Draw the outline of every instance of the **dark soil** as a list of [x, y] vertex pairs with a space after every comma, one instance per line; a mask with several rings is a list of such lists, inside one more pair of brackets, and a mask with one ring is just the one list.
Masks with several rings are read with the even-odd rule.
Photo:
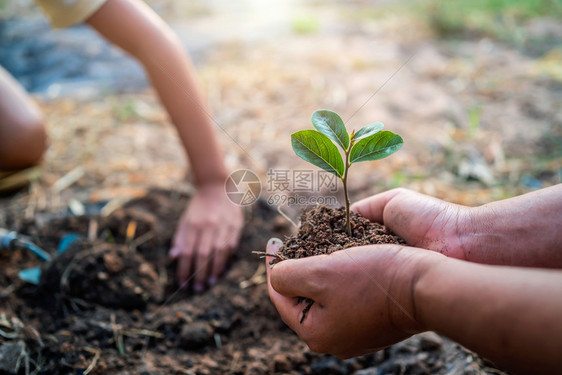
[[328, 254], [346, 248], [374, 244], [407, 244], [404, 240], [392, 233], [383, 226], [377, 223], [373, 223], [361, 215], [353, 212], [350, 213], [351, 229], [351, 237], [346, 230], [346, 216], [345, 207], [334, 209], [324, 206], [319, 206], [308, 211], [303, 212], [300, 218], [301, 225], [297, 234], [286, 239], [279, 251], [277, 261], [284, 258], [293, 259], [323, 254]]
[[43, 272], [40, 287], [41, 293], [57, 296], [62, 299], [77, 298], [109, 307], [129, 309], [144, 309], [149, 302], [161, 303], [164, 292], [164, 288], [153, 265], [149, 263], [135, 249], [122, 245], [113, 245], [102, 243], [91, 248], [85, 249], [78, 248], [62, 253], [55, 261], [50, 263]]
[[[263, 250], [268, 239], [290, 234], [287, 222], [261, 200], [247, 211], [247, 222], [236, 257], [220, 282], [204, 294], [194, 294], [188, 289], [179, 289], [174, 282], [174, 264], [169, 261], [167, 254], [175, 226], [188, 197], [171, 191], [153, 191], [146, 197], [134, 200], [107, 216], [99, 212], [77, 217], [66, 212], [38, 214], [32, 221], [22, 221], [16, 212], [8, 215], [11, 228], [28, 235], [51, 254], [55, 254], [59, 241], [65, 234], [74, 233], [82, 237], [44, 267], [40, 287], [24, 283], [16, 276], [19, 270], [39, 265], [37, 258], [21, 250], [0, 253], [0, 374], [341, 374], [480, 374], [485, 366], [481, 359], [452, 342], [431, 333], [417, 336], [374, 354], [343, 361], [331, 356], [314, 353], [283, 324], [268, 297], [265, 281], [265, 264], [251, 251]], [[355, 232], [362, 233], [362, 225], [356, 225]]]

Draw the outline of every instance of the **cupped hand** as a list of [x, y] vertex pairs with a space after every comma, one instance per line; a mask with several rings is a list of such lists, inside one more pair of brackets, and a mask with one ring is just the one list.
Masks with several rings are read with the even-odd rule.
[[[413, 295], [415, 281], [425, 265], [424, 259], [441, 256], [428, 252], [397, 245], [374, 245], [341, 250], [328, 255], [321, 255], [295, 260], [285, 260], [269, 267], [270, 257], [266, 257], [269, 295], [284, 322], [304, 340], [313, 351], [332, 354], [344, 358], [370, 353], [402, 340], [422, 330], [420, 323], [415, 318]], [[268, 253], [275, 253], [281, 245], [280, 239], [270, 239], [267, 248]], [[307, 302], [297, 297], [303, 297], [315, 300], [301, 323], [302, 315]]]
[[196, 293], [204, 290], [206, 285], [213, 286], [225, 269], [229, 258], [235, 251], [243, 224], [243, 216], [241, 207], [231, 202], [226, 195], [223, 184], [212, 184], [199, 187], [181, 218], [176, 231], [170, 256], [178, 259], [177, 270], [177, 280], [181, 285], [193, 278], [194, 282], [193, 286]]
[[366, 198], [352, 205], [350, 209], [361, 214], [371, 221], [383, 224], [400, 236], [410, 245], [443, 253], [444, 255], [468, 261], [468, 254], [470, 246], [472, 232], [471, 227], [476, 214], [475, 209], [443, 201], [426, 195], [402, 188], [398, 188]]

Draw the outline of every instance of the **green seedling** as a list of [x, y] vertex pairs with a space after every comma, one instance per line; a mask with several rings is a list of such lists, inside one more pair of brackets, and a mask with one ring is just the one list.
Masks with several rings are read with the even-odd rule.
[[[343, 121], [337, 113], [327, 110], [316, 110], [312, 116], [312, 124], [318, 130], [302, 130], [291, 134], [291, 140], [293, 149], [298, 156], [324, 170], [335, 175], [342, 180], [344, 190], [346, 207], [346, 231], [351, 237], [350, 208], [350, 203], [347, 184], [349, 167], [354, 163], [365, 161], [371, 161], [385, 158], [400, 149], [403, 144], [403, 139], [398, 135], [389, 131], [382, 131], [384, 126], [380, 121], [365, 126], [357, 131], [353, 130], [350, 136], [347, 131]], [[334, 143], [338, 145], [343, 151], [343, 157]]]

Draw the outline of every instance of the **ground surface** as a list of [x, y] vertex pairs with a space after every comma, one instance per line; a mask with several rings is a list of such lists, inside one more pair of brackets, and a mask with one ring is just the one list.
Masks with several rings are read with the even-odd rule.
[[[290, 233], [289, 223], [262, 200], [247, 211], [247, 222], [238, 256], [220, 283], [202, 295], [193, 295], [186, 289], [178, 289], [173, 281], [173, 267], [166, 256], [174, 223], [182, 212], [178, 201], [187, 199], [172, 191], [153, 191], [146, 197], [131, 201], [107, 216], [103, 214], [77, 217], [70, 214], [47, 215], [38, 220], [23, 222], [11, 217], [20, 231], [33, 236], [39, 245], [49, 249], [65, 234], [74, 233], [82, 237], [52, 262], [43, 266], [43, 276], [39, 287], [27, 285], [17, 277], [17, 270], [37, 265], [37, 259], [20, 251], [2, 255], [0, 266], [4, 291], [0, 297], [4, 308], [0, 320], [3, 336], [0, 348], [0, 373], [15, 373], [14, 369], [45, 374], [91, 373], [96, 374], [281, 374], [478, 373], [488, 368], [479, 358], [455, 344], [434, 334], [420, 335], [376, 354], [344, 361], [311, 352], [280, 320], [268, 297], [265, 280], [265, 263], [251, 252], [263, 247], [268, 238]], [[127, 233], [132, 221], [137, 228], [133, 236]]]
[[[260, 261], [250, 251], [263, 250], [268, 237], [294, 230], [277, 211], [276, 204], [296, 222], [300, 209], [319, 197], [344, 201], [340, 188], [320, 183], [320, 176], [290, 150], [290, 132], [312, 127], [309, 116], [320, 107], [339, 112], [350, 130], [378, 120], [405, 139], [404, 148], [384, 161], [359, 164], [349, 173], [352, 200], [400, 185], [458, 203], [476, 205], [562, 182], [562, 33], [559, 20], [547, 17], [511, 21], [498, 16], [494, 22], [505, 21], [509, 32], [504, 34], [479, 26], [445, 24], [442, 12], [411, 11], [416, 2], [406, 2], [397, 8], [373, 2], [273, 2], [188, 2], [149, 2], [171, 23], [195, 58], [200, 80], [210, 102], [228, 166], [232, 169], [249, 168], [260, 177], [263, 203], [247, 207], [248, 224], [237, 258], [221, 283], [203, 295], [191, 295], [173, 285], [173, 270], [165, 255], [176, 220], [192, 189], [183, 150], [153, 92], [145, 86], [140, 67], [83, 27], [51, 32], [42, 17], [25, 1], [2, 4], [0, 63], [32, 90], [44, 112], [51, 139], [41, 178], [26, 191], [0, 201], [0, 226], [28, 234], [53, 255], [64, 234], [78, 233], [83, 236], [45, 274], [45, 286], [37, 290], [17, 279], [17, 271], [40, 263], [31, 255], [19, 252], [0, 254], [0, 374], [28, 362], [30, 372], [129, 374], [214, 373], [314, 373], [318, 374], [497, 373], [477, 357], [445, 339], [431, 334], [419, 336], [370, 356], [346, 361], [312, 353], [280, 322], [267, 296]], [[187, 182], [181, 181], [187, 168]]]

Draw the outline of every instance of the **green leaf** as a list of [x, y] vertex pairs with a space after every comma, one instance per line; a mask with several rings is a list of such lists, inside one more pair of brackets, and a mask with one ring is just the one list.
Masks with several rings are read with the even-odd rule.
[[365, 126], [356, 132], [354, 138], [353, 136], [353, 140], [358, 141], [361, 139], [368, 137], [380, 131], [384, 128], [384, 126], [382, 122], [374, 122], [376, 123], [369, 124]]
[[389, 131], [382, 131], [361, 140], [355, 144], [350, 153], [350, 163], [365, 161], [382, 159], [390, 155], [400, 149], [403, 144], [403, 139], [398, 135]]
[[321, 133], [327, 136], [341, 146], [346, 151], [349, 147], [349, 135], [342, 120], [338, 114], [329, 110], [316, 110], [312, 116], [312, 122], [315, 128]]
[[344, 165], [343, 160], [337, 148], [327, 136], [315, 130], [304, 130], [291, 134], [291, 140], [293, 149], [298, 156], [307, 161], [341, 178], [344, 172]]

